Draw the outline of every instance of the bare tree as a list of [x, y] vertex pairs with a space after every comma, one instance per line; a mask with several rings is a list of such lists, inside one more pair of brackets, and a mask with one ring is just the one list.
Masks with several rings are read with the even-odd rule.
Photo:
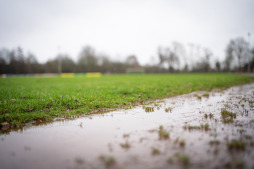
[[134, 68], [136, 68], [140, 66], [136, 56], [135, 55], [131, 55], [127, 57], [125, 62], [127, 65], [128, 66]]
[[230, 41], [231, 42], [227, 45], [226, 52], [225, 66], [228, 71], [232, 66], [233, 61], [236, 60], [238, 69], [238, 71], [242, 71], [242, 66], [243, 68], [244, 63], [248, 62], [248, 57], [250, 52], [249, 47], [249, 43], [242, 38], [241, 37]]
[[175, 42], [172, 43], [172, 51], [176, 56], [177, 60], [176, 65], [178, 68], [179, 70], [181, 66], [181, 65], [180, 65], [182, 61], [182, 66], [185, 68], [188, 68], [188, 62], [186, 56], [186, 51], [184, 45], [180, 43], [175, 41]]
[[216, 71], [219, 72], [221, 71], [221, 63], [217, 60], [215, 63]]
[[168, 65], [168, 69], [170, 73], [171, 72], [175, 70], [179, 65], [179, 57], [176, 52], [175, 54], [174, 48], [172, 49], [169, 47], [164, 48], [160, 47], [158, 49], [158, 54], [160, 62], [159, 64], [162, 66], [166, 63]]
[[98, 59], [95, 53], [95, 51], [92, 47], [88, 46], [84, 47], [81, 51], [79, 55], [78, 62], [79, 71], [84, 72], [91, 72], [98, 71]]
[[29, 52], [25, 60], [27, 69], [26, 68], [27, 72], [28, 73], [39, 73], [40, 67], [40, 65], [37, 60], [34, 54], [30, 53]]
[[76, 72], [75, 71], [75, 69], [76, 65], [74, 61], [66, 54], [62, 54], [62, 55], [58, 57], [61, 57], [62, 71], [64, 73]]

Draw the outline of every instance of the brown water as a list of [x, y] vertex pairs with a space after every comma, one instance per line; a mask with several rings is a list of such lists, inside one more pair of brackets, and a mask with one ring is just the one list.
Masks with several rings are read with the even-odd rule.
[[[144, 107], [154, 107], [154, 112], [145, 112], [145, 108], [141, 105], [129, 110], [120, 110], [102, 114], [96, 114], [87, 116], [73, 120], [63, 120], [37, 126], [30, 126], [18, 131], [11, 131], [9, 134], [0, 134], [0, 169], [14, 168], [27, 169], [34, 168], [41, 169], [68, 168], [142, 168], [146, 169], [161, 168], [254, 168], [254, 83], [242, 86], [234, 87], [222, 92], [210, 92], [208, 97], [203, 97], [199, 100], [194, 93], [157, 101]], [[223, 123], [221, 116], [221, 109], [226, 109], [237, 114], [232, 123]], [[189, 130], [184, 128], [184, 126], [199, 126], [206, 123], [210, 126], [208, 130], [203, 129]], [[232, 140], [243, 141], [244, 147], [237, 147], [230, 148], [229, 144]], [[169, 138], [161, 139], [159, 135], [159, 127], [161, 124], [166, 133], [169, 133]], [[205, 114], [213, 113], [213, 118], [205, 118]], [[172, 108], [171, 112], [164, 111], [168, 107]], [[201, 96], [204, 92], [196, 93]]]

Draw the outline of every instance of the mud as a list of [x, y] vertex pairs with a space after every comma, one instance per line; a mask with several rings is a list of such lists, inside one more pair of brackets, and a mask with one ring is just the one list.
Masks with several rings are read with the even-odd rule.
[[[36, 168], [41, 169], [52, 168], [64, 168], [68, 169], [77, 168], [139, 168], [144, 169], [173, 168], [254, 168], [254, 84], [248, 84], [246, 85], [234, 87], [224, 91], [198, 92], [162, 100], [158, 100], [148, 105], [141, 105], [129, 110], [121, 110], [100, 114], [96, 114], [87, 116], [73, 120], [62, 120], [47, 124], [27, 127], [22, 130], [10, 131], [9, 133], [0, 135], [0, 163], [2, 169], [17, 168], [23, 169]], [[226, 110], [229, 112], [236, 113], [236, 117], [227, 122], [222, 118], [221, 110]]]

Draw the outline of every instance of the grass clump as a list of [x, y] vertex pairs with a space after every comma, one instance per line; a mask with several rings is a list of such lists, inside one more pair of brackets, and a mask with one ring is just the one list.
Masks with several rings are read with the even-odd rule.
[[168, 132], [165, 130], [164, 129], [162, 125], [159, 127], [159, 139], [168, 139], [169, 137], [169, 132]]
[[212, 140], [208, 143], [211, 145], [219, 145], [220, 143], [220, 141], [218, 140]]
[[210, 128], [208, 123], [204, 124], [199, 125], [201, 126], [196, 126], [192, 125], [184, 126], [184, 129], [187, 130], [191, 131], [192, 130], [203, 130], [208, 131]]
[[194, 96], [198, 98], [200, 101], [201, 99], [203, 97], [196, 94]]
[[208, 114], [205, 113], [204, 116], [204, 118], [208, 119], [206, 118], [208, 118]]
[[228, 143], [228, 149], [231, 150], [245, 150], [246, 144], [246, 143], [240, 140], [232, 140], [232, 141]]
[[190, 163], [190, 160], [188, 156], [186, 155], [182, 155], [184, 154], [180, 155], [180, 154], [176, 157], [178, 157], [178, 159], [182, 164], [187, 165]]
[[172, 107], [167, 107], [166, 109], [165, 107], [165, 112], [172, 112], [173, 107], [172, 109]]
[[159, 155], [160, 154], [160, 150], [156, 148], [152, 148], [151, 153], [153, 155]]
[[211, 120], [214, 116], [214, 114], [210, 113], [209, 112], [209, 117]]
[[132, 146], [126, 141], [125, 143], [121, 143], [120, 146], [125, 149], [128, 149]]
[[205, 93], [201, 96], [206, 97], [208, 98], [209, 97], [209, 93]]
[[145, 107], [145, 112], [154, 112], [154, 107]]
[[228, 111], [224, 109], [222, 110], [221, 111], [221, 117], [224, 123], [232, 123], [236, 117], [236, 113], [233, 113]]
[[208, 116], [211, 120], [214, 116], [214, 114], [210, 113], [209, 114], [205, 113], [204, 115], [204, 119], [205, 117], [207, 120]]
[[[53, 119], [57, 117], [75, 117], [101, 110], [128, 107], [135, 105], [140, 104], [149, 100], [159, 99], [189, 93], [194, 91], [209, 90], [216, 88], [224, 89], [234, 85], [242, 84], [254, 81], [253, 77], [231, 74], [152, 74], [146, 74], [142, 75], [106, 75], [99, 78], [88, 78], [84, 77], [68, 78], [53, 77], [33, 78], [29, 78], [21, 77], [0, 79], [0, 123], [7, 122], [11, 125], [22, 125], [29, 122], [41, 120], [44, 121]], [[4, 114], [9, 114], [8, 118]], [[187, 86], [184, 84], [190, 84]]]
[[232, 107], [228, 104], [224, 104], [224, 107], [226, 108], [230, 108]]
[[180, 140], [179, 143], [180, 147], [185, 147], [185, 143], [186, 145], [185, 140]]
[[115, 158], [111, 156], [106, 156], [102, 155], [98, 157], [100, 158], [99, 159], [103, 162], [106, 167], [110, 167], [114, 165], [116, 162]]

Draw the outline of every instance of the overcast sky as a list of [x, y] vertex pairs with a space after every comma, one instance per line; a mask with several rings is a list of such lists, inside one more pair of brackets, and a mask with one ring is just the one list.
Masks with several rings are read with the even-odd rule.
[[76, 59], [82, 47], [86, 45], [89, 45], [95, 48], [97, 52], [106, 54], [113, 59], [123, 60], [127, 56], [134, 53], [142, 64], [148, 63], [152, 56], [156, 57], [158, 45], [167, 46], [173, 41], [181, 42], [187, 46], [191, 43], [205, 47], [210, 48], [216, 57], [221, 59], [224, 58], [225, 48], [230, 39], [241, 36], [247, 39], [247, 33], [251, 31], [253, 39], [254, 33], [254, 0], [147, 0], [0, 0], [0, 48], [7, 48], [11, 49], [20, 45], [26, 52], [29, 51], [35, 54], [40, 62], [44, 62], [50, 58], [54, 58], [58, 52], [66, 53]]

